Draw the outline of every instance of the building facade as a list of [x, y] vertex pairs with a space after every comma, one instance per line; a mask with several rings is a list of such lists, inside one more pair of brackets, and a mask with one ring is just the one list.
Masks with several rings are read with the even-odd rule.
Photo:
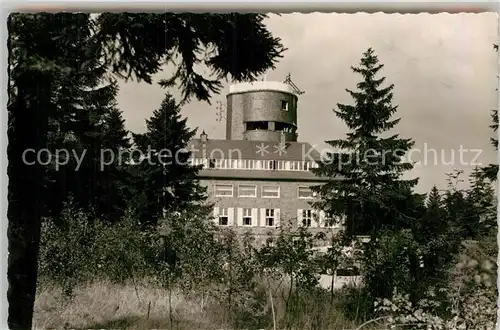
[[335, 230], [339, 226], [337, 221], [327, 218], [324, 213], [313, 209], [311, 204], [317, 196], [309, 188], [323, 183], [328, 179], [318, 177], [309, 170], [316, 167], [322, 155], [308, 143], [298, 141], [297, 109], [299, 92], [289, 83], [259, 81], [251, 83], [243, 83], [232, 85], [227, 96], [226, 127], [226, 139], [212, 139], [203, 132], [200, 136], [191, 142], [192, 164], [204, 166], [199, 173], [200, 182], [206, 187], [210, 202], [214, 203], [214, 219], [219, 226], [229, 227], [238, 232], [250, 230], [263, 240], [268, 234], [283, 226], [297, 227], [304, 226], [313, 231]]

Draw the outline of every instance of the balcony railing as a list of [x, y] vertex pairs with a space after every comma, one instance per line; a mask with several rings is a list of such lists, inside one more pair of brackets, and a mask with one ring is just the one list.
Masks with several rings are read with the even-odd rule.
[[279, 171], [297, 171], [308, 172], [313, 168], [317, 168], [318, 166], [317, 162], [307, 161], [286, 161], [264, 160], [253, 160], [231, 159], [212, 159], [192, 158], [189, 163], [194, 166], [203, 165], [203, 169], [220, 169], [243, 170]]

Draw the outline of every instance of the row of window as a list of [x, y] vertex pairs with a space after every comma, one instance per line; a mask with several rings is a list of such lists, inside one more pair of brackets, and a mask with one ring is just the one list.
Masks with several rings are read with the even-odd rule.
[[296, 129], [295, 125], [287, 123], [281, 122], [258, 121], [250, 121], [245, 123], [246, 131], [262, 130], [266, 130], [285, 133], [293, 133], [297, 130]]
[[194, 158], [189, 161], [193, 165], [203, 165], [204, 168], [217, 169], [233, 169], [256, 170], [267, 170], [290, 171], [308, 171], [313, 168], [317, 168], [318, 166], [317, 162], [307, 161], [287, 161], [265, 160], [255, 160], [233, 159], [212, 159]]
[[[235, 189], [234, 185], [230, 184], [214, 184], [214, 193], [215, 197], [245, 197], [256, 198], [257, 196], [257, 185], [251, 184], [241, 184], [237, 186], [237, 195], [235, 196]], [[262, 185], [260, 191], [260, 198], [280, 198], [280, 185]], [[310, 199], [314, 198], [316, 194], [308, 187], [304, 186], [299, 186], [297, 189], [297, 198], [304, 199]]]
[[[259, 209], [255, 208], [231, 208], [215, 207], [214, 210], [215, 220], [219, 226], [233, 226], [256, 227], [280, 227], [280, 209], [273, 209], [263, 208]], [[330, 228], [340, 224], [339, 223], [325, 217], [324, 212], [310, 209], [297, 209], [297, 225], [305, 227], [317, 227]]]

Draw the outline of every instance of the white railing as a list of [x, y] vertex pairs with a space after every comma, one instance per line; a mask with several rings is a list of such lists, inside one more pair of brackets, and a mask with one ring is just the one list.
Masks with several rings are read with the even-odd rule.
[[317, 163], [310, 161], [284, 161], [262, 160], [253, 160], [231, 159], [212, 159], [192, 158], [190, 160], [190, 164], [195, 166], [202, 165], [204, 169], [223, 169], [246, 170], [281, 171], [296, 171], [307, 172], [314, 168], [318, 167]]

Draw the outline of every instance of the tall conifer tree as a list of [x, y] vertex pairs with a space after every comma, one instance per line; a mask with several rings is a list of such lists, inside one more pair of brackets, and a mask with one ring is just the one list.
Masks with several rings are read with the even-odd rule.
[[94, 182], [96, 186], [96, 191], [95, 208], [99, 215], [103, 216], [105, 220], [115, 222], [120, 220], [129, 204], [129, 199], [131, 196], [131, 186], [132, 182], [129, 176], [129, 162], [128, 151], [131, 146], [129, 133], [125, 128], [125, 121], [120, 110], [114, 106], [108, 110], [103, 119], [103, 133], [100, 137], [99, 145], [101, 151], [98, 158], [98, 164], [99, 166], [97, 180]]
[[[498, 164], [489, 164], [483, 168], [483, 175], [488, 179], [491, 181], [495, 181], [497, 180], [498, 168]], [[492, 110], [491, 113], [491, 117], [493, 124], [489, 126], [493, 131], [496, 135], [497, 134], [499, 122], [498, 124], [498, 110]], [[493, 137], [491, 138], [490, 139], [491, 143], [496, 151], [498, 151], [498, 138], [494, 137]]]
[[156, 224], [157, 220], [162, 216], [163, 210], [169, 211], [182, 210], [191, 205], [203, 202], [205, 198], [205, 190], [199, 183], [197, 176], [200, 166], [192, 166], [187, 162], [190, 155], [188, 144], [195, 135], [196, 130], [191, 130], [186, 126], [187, 118], [182, 118], [179, 107], [171, 95], [167, 93], [159, 109], [155, 110], [150, 118], [146, 120], [147, 130], [145, 134], [133, 134], [135, 144], [144, 154], [150, 150], [149, 159], [145, 159], [133, 170], [136, 177], [134, 185], [136, 189], [135, 207], [143, 224]]
[[325, 211], [331, 217], [347, 217], [347, 226], [348, 234], [369, 234], [373, 236], [381, 229], [395, 229], [408, 226], [413, 214], [411, 213], [417, 201], [411, 191], [419, 179], [405, 180], [401, 178], [403, 173], [413, 168], [412, 164], [403, 161], [402, 155], [414, 145], [413, 140], [399, 138], [398, 134], [383, 136], [394, 128], [400, 120], [392, 118], [398, 108], [392, 104], [394, 84], [382, 88], [385, 78], [375, 77], [383, 67], [371, 47], [364, 53], [359, 67], [352, 67], [352, 71], [362, 76], [362, 81], [357, 84], [358, 91], [346, 90], [354, 100], [353, 105], [338, 104], [338, 110], [334, 110], [335, 115], [343, 121], [350, 130], [346, 138], [327, 141], [329, 145], [341, 151], [328, 154], [326, 159], [313, 171], [318, 175], [326, 176], [332, 178], [327, 184], [313, 188], [321, 195], [321, 200], [314, 205]]
[[[497, 181], [498, 169], [499, 169], [498, 164], [490, 164], [482, 169], [485, 177], [491, 181]], [[496, 110], [491, 110], [491, 114], [492, 124], [490, 127], [496, 135], [497, 134], [499, 122], [498, 115], [498, 109], [494, 109]], [[499, 138], [495, 137], [490, 138], [491, 143], [496, 151], [498, 151], [498, 139]], [[495, 44], [494, 47], [495, 51], [498, 52], [498, 45]], [[498, 88], [496, 90], [498, 93]]]
[[[152, 75], [160, 71], [164, 63], [182, 53], [182, 58], [173, 77], [164, 81], [164, 85], [179, 84], [182, 88], [184, 101], [194, 96], [200, 100], [209, 101], [212, 94], [221, 88], [221, 80], [229, 75], [237, 81], [252, 79], [273, 67], [285, 50], [279, 38], [273, 37], [265, 27], [263, 21], [266, 16], [262, 14], [173, 14], [104, 13], [94, 17], [86, 13], [37, 14], [16, 14], [9, 15], [8, 24], [9, 36], [8, 45], [9, 49], [8, 158], [9, 194], [8, 221], [9, 256], [8, 265], [9, 293], [9, 314], [8, 323], [10, 329], [31, 329], [37, 277], [37, 258], [39, 246], [41, 218], [44, 212], [47, 181], [45, 167], [40, 164], [29, 165], [21, 159], [23, 152], [28, 149], [38, 150], [46, 148], [51, 115], [58, 109], [65, 109], [67, 104], [80, 104], [80, 100], [64, 89], [72, 84], [73, 80], [64, 78], [73, 74], [95, 74], [86, 68], [89, 62], [82, 58], [82, 54], [99, 60], [104, 70], [113, 72], [126, 79], [135, 76], [139, 81], [152, 82]], [[207, 75], [199, 74], [193, 67], [204, 64], [211, 72]], [[204, 46], [214, 49], [206, 56], [199, 56], [199, 49]], [[57, 94], [68, 97], [58, 99]]]
[[[74, 78], [70, 88], [72, 97], [79, 97], [81, 103], [57, 113], [51, 119], [53, 123], [49, 131], [49, 145], [51, 150], [65, 149], [70, 152], [69, 163], [58, 168], [49, 167], [48, 171], [50, 195], [47, 206], [47, 213], [54, 217], [58, 217], [64, 204], [70, 196], [77, 207], [94, 214], [102, 220], [108, 220], [117, 221], [123, 213], [126, 197], [124, 193], [125, 179], [124, 163], [119, 158], [119, 150], [130, 148], [128, 133], [125, 129], [121, 113], [117, 108], [116, 96], [118, 91], [116, 82], [107, 82], [103, 72], [88, 65], [89, 70], [94, 70], [93, 80], [78, 79]], [[107, 163], [108, 159], [103, 159], [103, 156], [114, 157], [116, 161], [111, 164]], [[76, 161], [74, 151], [81, 161]], [[118, 161], [122, 162], [119, 167]]]
[[425, 243], [430, 237], [442, 235], [446, 232], [447, 226], [441, 195], [437, 187], [433, 186], [427, 198], [426, 205], [426, 210], [424, 214], [414, 227], [414, 235], [419, 243]]
[[480, 169], [475, 167], [470, 176], [471, 187], [468, 191], [466, 199], [471, 213], [469, 217], [465, 219], [462, 223], [465, 233], [465, 237], [471, 239], [477, 239], [486, 234], [491, 232], [492, 229], [496, 227], [496, 204], [494, 191], [490, 181], [483, 176]]
[[422, 263], [417, 271], [421, 274], [420, 291], [424, 292], [423, 288], [443, 283], [447, 280], [450, 264], [453, 260], [453, 254], [458, 243], [455, 239], [450, 230], [448, 218], [447, 218], [442, 196], [436, 186], [433, 186], [427, 198], [426, 205], [426, 210], [422, 217], [418, 220], [412, 229], [413, 237], [419, 245], [420, 255], [420, 260]]

